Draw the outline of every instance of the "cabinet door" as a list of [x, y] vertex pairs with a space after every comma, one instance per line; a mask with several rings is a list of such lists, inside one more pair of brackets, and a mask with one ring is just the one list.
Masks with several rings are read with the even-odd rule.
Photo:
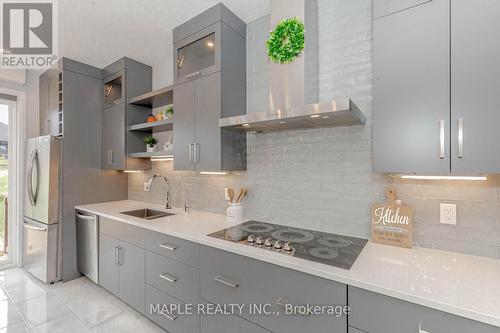
[[220, 48], [221, 44], [220, 40], [222, 23], [219, 22], [193, 34], [174, 44], [174, 59], [176, 59], [174, 63], [174, 83], [178, 84], [210, 74], [220, 70]]
[[500, 2], [496, 0], [481, 0], [477, 1], [459, 0], [453, 0], [451, 8], [451, 49], [452, 87], [451, 96], [452, 132], [451, 136], [452, 172], [461, 173], [500, 173], [500, 151], [498, 147], [500, 140], [500, 132], [497, 127], [500, 122], [500, 67], [498, 63], [500, 56], [500, 22], [497, 17], [500, 12]]
[[374, 160], [374, 171], [379, 172], [410, 173], [446, 173], [450, 171], [449, 139], [450, 87], [449, 4], [449, 0], [435, 0], [398, 13], [381, 18], [374, 21]]
[[205, 316], [201, 316], [201, 333], [231, 333], [235, 332], [242, 333], [269, 333], [271, 332], [263, 328], [237, 316], [233, 315], [227, 316], [229, 315], [222, 316], [209, 315]]
[[59, 130], [59, 102], [63, 103], [62, 98], [62, 92], [60, 96], [58, 84], [58, 72], [55, 70], [51, 71], [48, 77], [48, 112], [49, 130], [49, 134], [55, 136], [62, 134]]
[[173, 138], [174, 146], [173, 150], [174, 156], [174, 170], [191, 170], [194, 168], [193, 159], [194, 131], [194, 125], [195, 119], [194, 115], [195, 109], [195, 81], [190, 81], [183, 84], [177, 85], [174, 88], [174, 95], [173, 99], [175, 112]]
[[124, 170], [126, 167], [125, 162], [126, 158], [125, 141], [126, 130], [125, 103], [121, 103], [102, 110], [102, 163], [101, 165], [103, 169], [118, 170]]
[[49, 97], [49, 79], [47, 73], [44, 73], [40, 76], [39, 81], [39, 130], [40, 136], [49, 135], [50, 133], [50, 124], [48, 111], [49, 109], [48, 101]]
[[119, 264], [120, 270], [119, 274], [120, 298], [126, 303], [131, 306], [139, 312], [145, 315], [145, 250], [126, 242], [121, 241], [119, 251]]
[[221, 130], [219, 126], [219, 122], [221, 111], [221, 73], [219, 72], [200, 78], [195, 81], [196, 85], [195, 96], [195, 140], [196, 144], [195, 151], [196, 170], [201, 171], [216, 171], [221, 170], [222, 166], [221, 164], [222, 160], [221, 155], [222, 151], [221, 146]]
[[119, 297], [119, 279], [118, 256], [119, 241], [118, 240], [103, 233], [99, 233], [99, 284], [104, 288]]

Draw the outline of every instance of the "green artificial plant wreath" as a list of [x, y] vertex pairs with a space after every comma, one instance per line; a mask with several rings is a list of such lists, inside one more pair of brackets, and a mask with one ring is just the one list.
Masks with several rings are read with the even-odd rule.
[[305, 38], [304, 29], [304, 25], [298, 18], [289, 18], [281, 21], [270, 34], [267, 43], [268, 55], [274, 63], [285, 64], [292, 62], [304, 49], [304, 42]]

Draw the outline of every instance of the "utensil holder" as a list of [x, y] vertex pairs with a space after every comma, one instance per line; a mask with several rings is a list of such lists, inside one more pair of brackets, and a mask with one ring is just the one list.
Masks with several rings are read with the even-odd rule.
[[241, 221], [243, 218], [243, 207], [241, 203], [229, 203], [229, 204], [226, 210], [226, 214], [228, 219], [228, 221], [236, 223]]

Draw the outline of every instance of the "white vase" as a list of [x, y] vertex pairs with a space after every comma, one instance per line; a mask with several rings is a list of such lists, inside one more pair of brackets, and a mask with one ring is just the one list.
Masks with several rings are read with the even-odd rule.
[[146, 146], [147, 152], [155, 152], [156, 150], [156, 145], [152, 146], [148, 145]]

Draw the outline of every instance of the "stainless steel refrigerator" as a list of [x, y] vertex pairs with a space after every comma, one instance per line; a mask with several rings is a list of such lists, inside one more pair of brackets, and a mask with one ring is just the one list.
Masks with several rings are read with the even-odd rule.
[[60, 194], [61, 140], [50, 136], [42, 136], [26, 140], [26, 167], [23, 234], [23, 263], [25, 268], [36, 277], [45, 282], [52, 282], [61, 278], [61, 251]]

